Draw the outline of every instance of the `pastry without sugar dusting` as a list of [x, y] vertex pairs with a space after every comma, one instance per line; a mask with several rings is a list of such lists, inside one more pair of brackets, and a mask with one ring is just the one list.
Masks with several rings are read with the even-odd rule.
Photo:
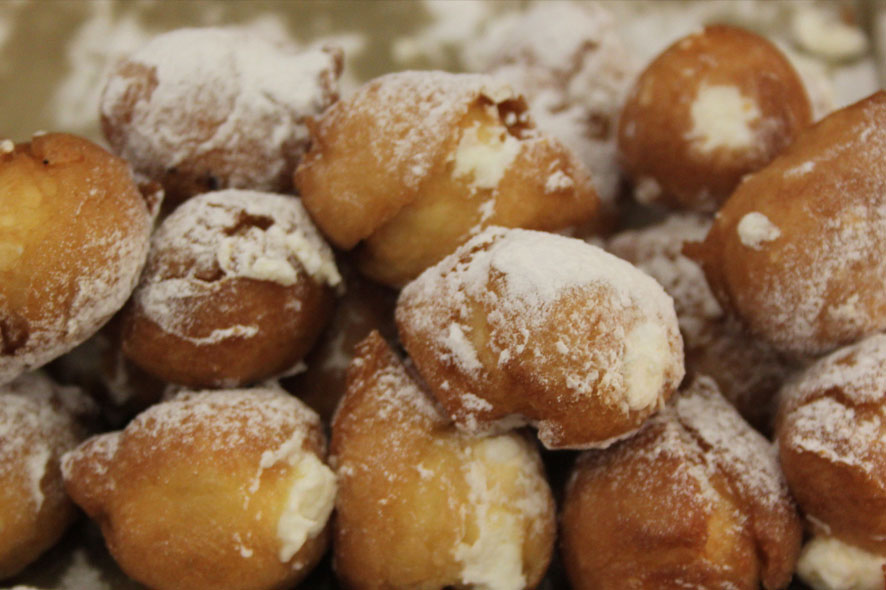
[[712, 290], [726, 310], [737, 315], [748, 328], [780, 350], [793, 355], [818, 355], [886, 328], [886, 257], [873, 254], [886, 251], [886, 92], [882, 91], [836, 112], [801, 133], [797, 140], [768, 166], [746, 178], [720, 210], [702, 244], [687, 244], [686, 252], [701, 264]]
[[122, 344], [125, 354], [142, 369], [167, 381], [194, 387], [239, 386], [282, 374], [293, 368], [312, 347], [333, 311], [335, 288], [342, 282], [330, 250], [296, 197], [231, 189], [193, 197], [173, 212], [154, 233], [146, 269], [123, 318]]
[[[806, 558], [801, 562], [803, 578], [810, 581], [833, 567], [812, 544], [835, 546], [834, 556], [855, 553], [867, 558], [869, 566], [880, 572], [879, 587], [884, 584], [883, 567], [886, 563], [886, 455], [886, 424], [883, 417], [886, 406], [886, 336], [878, 334], [856, 344], [840, 349], [811, 366], [784, 389], [777, 427], [777, 436], [782, 464], [791, 489], [815, 536], [804, 552]], [[846, 560], [843, 570], [853, 561]]]
[[56, 543], [76, 516], [76, 512], [63, 487], [60, 463], [62, 455], [76, 446], [87, 432], [78, 419], [92, 410], [92, 406], [77, 388], [61, 387], [39, 373], [29, 373], [0, 388], [0, 511], [0, 580], [17, 573]]
[[114, 151], [131, 162], [136, 171], [162, 183], [173, 205], [195, 194], [222, 188], [241, 188], [285, 193], [292, 188], [291, 174], [309, 142], [306, 118], [318, 115], [337, 99], [337, 81], [342, 69], [342, 54], [338, 48], [300, 50], [294, 46], [275, 44], [263, 38], [233, 29], [182, 29], [159, 35], [137, 52], [117, 64], [102, 93], [100, 108], [104, 134]]
[[549, 448], [585, 448], [605, 446], [636, 431], [646, 418], [662, 406], [684, 377], [683, 347], [672, 300], [653, 279], [620, 259], [582, 241], [547, 233], [494, 227], [486, 230], [402, 289], [395, 314], [400, 337], [421, 376], [460, 429], [473, 433], [494, 431], [528, 423], [538, 428], [541, 441]]
[[361, 87], [353, 96], [332, 106], [312, 125], [312, 144], [295, 173], [296, 186], [315, 222], [335, 246], [348, 250], [356, 247], [361, 271], [380, 283], [400, 287], [489, 225], [524, 227], [551, 231], [587, 224], [597, 217], [599, 202], [586, 170], [560, 142], [539, 132], [530, 118], [525, 100], [508, 86], [485, 75], [411, 71], [382, 76]]
[[459, 432], [378, 333], [373, 331], [357, 348], [348, 373], [348, 390], [333, 420], [331, 454], [340, 481], [334, 526], [334, 568], [345, 588], [368, 588], [440, 590], [453, 587], [492, 590], [522, 590], [538, 586], [551, 558], [556, 529], [554, 505], [536, 446], [525, 435], [513, 432], [491, 437], [477, 437]]
[[319, 417], [300, 402], [277, 388], [263, 388], [217, 392], [185, 392], [140, 414], [123, 430], [93, 437], [64, 457], [62, 467], [67, 492], [101, 527], [108, 548], [122, 569], [134, 579], [156, 590], [208, 590], [218, 588], [264, 590], [294, 587], [324, 554], [328, 539], [326, 523], [333, 507], [336, 490], [335, 476], [325, 464], [326, 445]]
[[123, 306], [133, 290], [147, 255], [152, 217], [126, 163], [90, 141], [71, 135], [54, 133], [36, 136], [28, 143], [1, 142], [10, 150], [0, 149], [0, 385], [28, 370], [38, 368], [86, 340]]
[[771, 445], [752, 429], [719, 394], [714, 381], [699, 376], [664, 410], [649, 420], [637, 435], [606, 450], [586, 452], [579, 457], [567, 489], [561, 521], [564, 563], [575, 590], [722, 588], [750, 590], [783, 588], [790, 583], [802, 539], [801, 525]]

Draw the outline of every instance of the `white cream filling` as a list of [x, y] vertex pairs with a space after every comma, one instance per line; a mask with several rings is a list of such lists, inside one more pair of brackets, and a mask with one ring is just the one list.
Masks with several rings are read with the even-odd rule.
[[857, 58], [864, 54], [868, 48], [867, 38], [862, 30], [856, 26], [848, 25], [819, 8], [812, 7], [796, 11], [791, 22], [791, 30], [794, 40], [808, 52], [831, 61], [839, 61]]
[[816, 536], [804, 546], [797, 564], [797, 575], [814, 590], [882, 590], [886, 585], [886, 577], [883, 569], [886, 564], [886, 556], [873, 554], [833, 538]]
[[469, 499], [474, 509], [475, 523], [478, 530], [476, 538], [472, 544], [460, 543], [454, 550], [454, 558], [462, 564], [461, 579], [463, 584], [472, 586], [478, 590], [521, 590], [527, 585], [523, 569], [522, 547], [524, 540], [524, 529], [522, 520], [515, 511], [502, 503], [494, 480], [490, 476], [494, 465], [526, 460], [518, 443], [510, 436], [499, 436], [484, 440], [473, 448], [474, 458], [465, 465], [465, 477], [470, 489]]
[[481, 189], [492, 189], [496, 188], [521, 149], [520, 141], [508, 133], [504, 126], [496, 127], [483, 126], [478, 122], [464, 130], [453, 157], [453, 177], [458, 179], [470, 177], [472, 186]]
[[781, 234], [781, 230], [764, 215], [758, 212], [752, 212], [743, 216], [738, 225], [737, 230], [741, 243], [745, 246], [758, 251], [764, 243], [776, 240]]
[[702, 86], [691, 106], [692, 130], [685, 136], [701, 152], [708, 153], [719, 148], [730, 149], [743, 149], [753, 145], [754, 135], [749, 125], [760, 118], [761, 114], [755, 102], [741, 94], [737, 87], [729, 85]]
[[277, 526], [277, 536], [280, 541], [279, 558], [281, 562], [288, 562], [302, 547], [307, 540], [314, 537], [322, 531], [333, 509], [337, 488], [335, 476], [331, 469], [312, 453], [305, 452], [293, 464], [293, 482], [284, 509], [279, 518]]
[[654, 405], [658, 399], [665, 377], [665, 370], [671, 361], [670, 345], [667, 332], [662, 324], [655, 322], [644, 322], [634, 327], [626, 336], [622, 372], [625, 384], [625, 400], [630, 410], [640, 410]]

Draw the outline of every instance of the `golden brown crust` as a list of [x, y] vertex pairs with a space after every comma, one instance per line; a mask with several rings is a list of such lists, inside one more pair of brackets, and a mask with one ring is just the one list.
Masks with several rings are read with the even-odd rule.
[[289, 371], [310, 350], [331, 315], [334, 304], [333, 286], [340, 281], [331, 252], [316, 232], [296, 198], [279, 195], [231, 190], [201, 195], [188, 201], [167, 218], [152, 239], [152, 248], [143, 278], [123, 316], [123, 352], [138, 366], [161, 379], [193, 387], [235, 386], [254, 382]]
[[39, 367], [87, 339], [124, 304], [134, 286], [146, 256], [151, 219], [143, 199], [125, 162], [87, 140], [63, 133], [35, 136], [30, 143], [20, 144], [11, 152], [0, 154], [0, 362], [0, 383], [8, 382], [23, 371]]
[[575, 589], [720, 587], [751, 588], [784, 588], [790, 581], [800, 547], [801, 528], [775, 460], [768, 452], [768, 446], [716, 393], [712, 380], [696, 381], [682, 399], [649, 422], [637, 436], [605, 450], [587, 452], [580, 457], [569, 484], [561, 520], [564, 562]]
[[880, 92], [833, 114], [802, 133], [794, 144], [765, 168], [745, 179], [719, 212], [702, 245], [687, 244], [686, 252], [702, 265], [711, 288], [724, 307], [738, 315], [750, 330], [790, 354], [819, 354], [886, 327], [886, 298], [881, 287], [886, 271], [886, 260], [868, 255], [886, 248], [886, 208], [882, 202], [886, 189], [886, 169], [883, 158], [886, 141], [886, 93]]
[[458, 434], [379, 334], [374, 331], [358, 346], [348, 374], [348, 390], [334, 418], [331, 450], [339, 477], [339, 492], [334, 530], [335, 569], [344, 587], [388, 589], [466, 587], [476, 584], [491, 588], [533, 588], [540, 582], [550, 558], [555, 534], [554, 505], [536, 449], [525, 437], [512, 433], [486, 439]]
[[360, 244], [361, 269], [375, 280], [400, 287], [483, 228], [492, 224], [550, 230], [585, 224], [597, 216], [598, 200], [585, 168], [559, 142], [537, 132], [528, 117], [526, 103], [509, 88], [485, 76], [434, 72], [409, 72], [381, 77], [365, 85], [355, 96], [330, 108], [312, 127], [313, 144], [295, 173], [295, 182], [312, 217], [335, 245], [348, 250]]
[[549, 448], [583, 448], [605, 445], [632, 432], [670, 396], [683, 376], [682, 344], [671, 301], [656, 282], [628, 264], [582, 241], [539, 232], [490, 228], [425, 273], [401, 292], [395, 316], [402, 342], [433, 393], [461, 429], [474, 432], [496, 430], [527, 422], [538, 426], [540, 439]]
[[[619, 147], [624, 165], [637, 186], [653, 179], [661, 192], [650, 199], [674, 207], [712, 212], [726, 199], [744, 175], [763, 166], [788, 145], [811, 120], [811, 108], [800, 78], [783, 54], [767, 40], [745, 30], [722, 25], [714, 25], [678, 41], [666, 50], [642, 73], [626, 103], [619, 124]], [[706, 117], [703, 93], [711, 89], [737, 93], [727, 96], [711, 96], [712, 112]], [[748, 118], [744, 128], [729, 129], [729, 123], [739, 124], [743, 117]], [[718, 112], [737, 99], [735, 112]], [[727, 124], [718, 119], [731, 118]]]
[[886, 336], [875, 335], [855, 345], [840, 349], [808, 368], [783, 389], [777, 425], [777, 437], [781, 461], [787, 479], [800, 507], [808, 517], [813, 532], [834, 537], [878, 554], [886, 552], [886, 448], [883, 442], [886, 426], [882, 422], [882, 409], [885, 401], [886, 383], [883, 378], [886, 361]]
[[311, 455], [322, 460], [325, 454], [325, 442], [317, 416], [293, 398], [278, 390], [234, 390], [226, 392], [188, 392], [143, 412], [122, 431], [94, 437], [64, 458], [65, 485], [73, 500], [101, 525], [108, 548], [126, 574], [158, 590], [228, 588], [275, 589], [295, 585], [323, 555], [328, 537], [326, 527], [307, 537], [288, 559], [282, 559], [278, 527], [291, 489], [305, 474], [300, 472], [301, 458]]

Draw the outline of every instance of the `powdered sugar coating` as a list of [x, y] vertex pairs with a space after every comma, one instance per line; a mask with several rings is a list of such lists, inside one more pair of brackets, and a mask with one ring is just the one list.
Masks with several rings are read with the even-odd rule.
[[531, 113], [539, 128], [564, 142], [590, 170], [593, 184], [607, 209], [613, 209], [619, 181], [614, 138], [615, 123], [622, 101], [636, 70], [635, 60], [619, 35], [615, 20], [605, 6], [595, 3], [557, 2], [535, 3], [522, 13], [511, 13], [491, 21], [484, 33], [467, 41], [461, 50], [462, 60], [468, 69], [487, 72], [508, 82], [528, 99]]
[[339, 73], [341, 56], [339, 50], [315, 49], [298, 51], [295, 47], [277, 44], [239, 29], [180, 29], [155, 37], [150, 43], [119, 64], [110, 77], [102, 95], [101, 110], [106, 134], [115, 150], [152, 178], [160, 178], [171, 168], [198, 173], [202, 159], [213, 159], [214, 165], [207, 166], [221, 187], [249, 188], [257, 190], [286, 190], [291, 184], [289, 176], [309, 143], [305, 119], [318, 114], [336, 99], [335, 83]]
[[759, 503], [768, 510], [776, 510], [780, 506], [790, 503], [787, 485], [778, 464], [775, 448], [761, 435], [750, 427], [727, 401], [719, 394], [716, 383], [708, 377], [699, 376], [684, 393], [676, 398], [674, 410], [679, 421], [700, 441], [710, 467], [718, 469], [729, 477], [742, 501]]
[[[90, 406], [77, 388], [59, 387], [48, 378], [38, 373], [27, 373], [0, 388], [0, 438], [4, 442], [0, 449], [0, 476], [7, 487], [25, 486], [33, 503], [33, 511], [37, 513], [48, 499], [54, 506], [64, 499], [61, 490], [52, 485], [44, 488], [43, 481], [52, 472], [58, 472], [60, 456], [76, 445], [83, 433], [75, 418]], [[52, 498], [47, 498], [46, 493], [52, 494]]]
[[[541, 232], [489, 228], [407, 286], [401, 294], [396, 313], [400, 334], [418, 369], [461, 428], [490, 428], [489, 417], [500, 419], [510, 412], [523, 413], [527, 421], [539, 424], [541, 440], [551, 443], [559, 436], [557, 423], [524, 408], [524, 400], [502, 404], [497, 385], [505, 375], [525, 375], [528, 392], [535, 386], [551, 392], [567, 405], [598, 403], [623, 416], [655, 410], [683, 376], [682, 347], [672, 301], [654, 280], [617, 258], [581, 241]], [[643, 364], [635, 368], [631, 363], [633, 350], [644, 349]], [[482, 314], [488, 338], [478, 331], [477, 313]], [[530, 394], [516, 387], [516, 400]], [[475, 397], [492, 403], [478, 407]], [[611, 433], [607, 439], [624, 433]]]
[[215, 330], [208, 336], [196, 338], [189, 333], [194, 298], [211, 298], [225, 288], [228, 282], [244, 278], [290, 286], [301, 280], [336, 287], [342, 283], [331, 250], [314, 226], [297, 197], [230, 189], [192, 198], [170, 215], [153, 235], [147, 270], [134, 296], [135, 303], [144, 315], [168, 333], [195, 344], [214, 344], [229, 338], [251, 338], [259, 335], [256, 326], [238, 324]]
[[640, 229], [624, 231], [612, 237], [606, 245], [608, 251], [630, 262], [655, 279], [673, 299], [681, 331], [688, 347], [697, 343], [709, 324], [723, 316], [723, 311], [710, 289], [700, 266], [681, 252], [684, 242], [702, 240], [707, 233], [711, 223], [709, 219], [699, 215], [685, 214], [669, 215], [662, 223]]
[[201, 392], [183, 391], [170, 401], [155, 405], [136, 417], [127, 427], [126, 436], [139, 436], [155, 441], [151, 452], [156, 452], [166, 445], [185, 446], [197, 444], [207, 431], [212, 433], [215, 449], [238, 449], [256, 440], [279, 440], [281, 444], [288, 444], [293, 437], [303, 440], [308, 436], [309, 426], [317, 427], [318, 419], [314, 413], [295, 398], [276, 388], [258, 388], [253, 390], [205, 391]]

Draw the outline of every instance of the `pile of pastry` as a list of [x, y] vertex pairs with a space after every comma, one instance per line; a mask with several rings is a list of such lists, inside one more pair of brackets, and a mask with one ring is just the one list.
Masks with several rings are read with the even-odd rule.
[[[154, 590], [294, 588], [330, 550], [335, 577], [346, 588], [519, 590], [540, 585], [556, 548], [573, 588], [787, 588], [795, 574], [814, 589], [882, 589], [886, 562], [886, 315], [886, 93], [880, 92], [814, 123], [809, 94], [788, 59], [768, 40], [735, 27], [710, 26], [674, 43], [633, 79], [609, 43], [577, 39], [568, 64], [552, 70], [543, 51], [509, 43], [483, 74], [410, 71], [381, 76], [339, 100], [342, 52], [332, 47], [299, 50], [226, 29], [186, 29], [164, 34], [115, 67], [99, 107], [110, 151], [79, 137], [52, 132], [0, 145], [0, 574], [11, 579], [57, 542], [80, 509], [100, 527], [109, 551], [126, 575]], [[565, 122], [588, 149], [577, 153], [539, 122]], [[566, 477], [548, 477], [545, 465], [567, 468]]]

